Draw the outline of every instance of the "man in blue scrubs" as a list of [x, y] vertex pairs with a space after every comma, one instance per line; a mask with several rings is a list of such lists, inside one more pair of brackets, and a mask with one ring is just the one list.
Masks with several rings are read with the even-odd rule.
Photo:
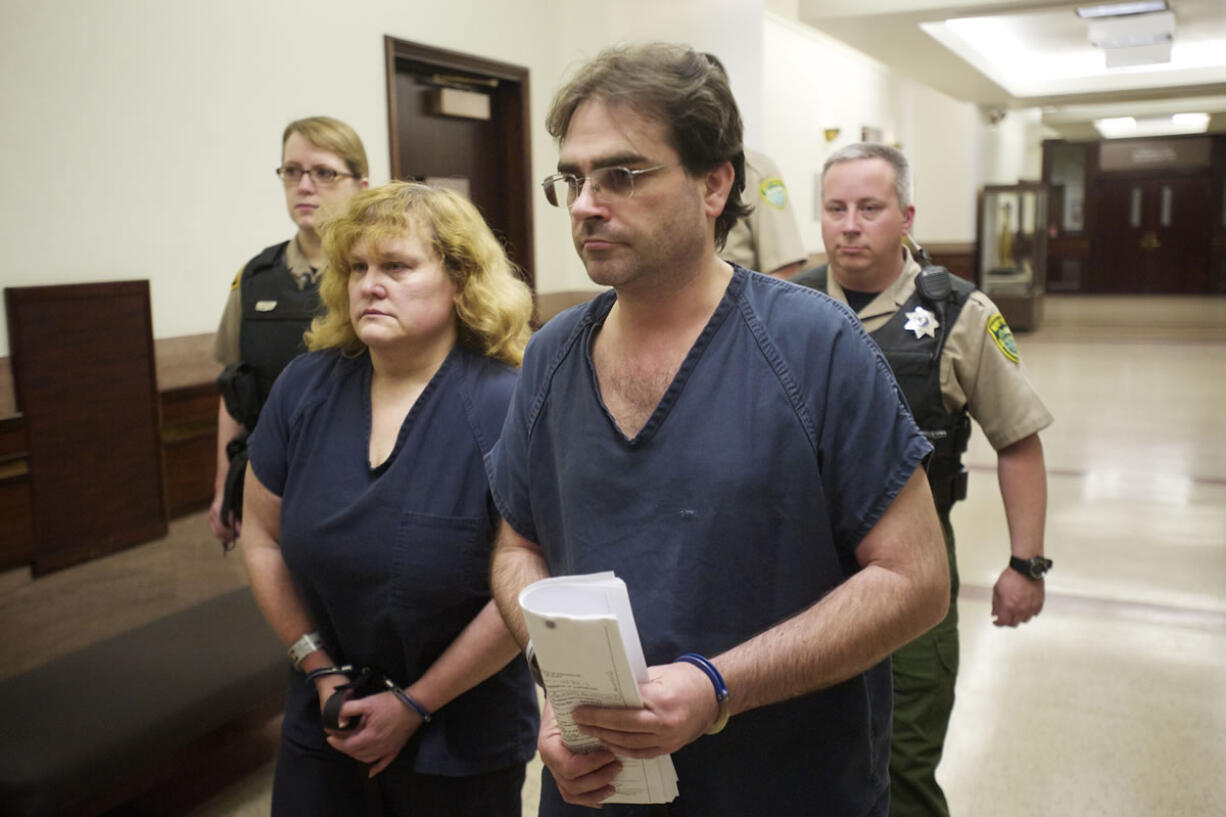
[[[888, 654], [942, 619], [950, 592], [941, 532], [921, 462], [930, 449], [906, 409], [888, 366], [851, 313], [823, 295], [722, 262], [716, 254], [733, 222], [743, 215], [744, 159], [739, 113], [724, 76], [693, 49], [658, 44], [610, 49], [582, 68], [555, 98], [547, 124], [561, 145], [557, 173], [543, 182], [549, 202], [568, 209], [576, 248], [592, 281], [611, 290], [554, 318], [531, 341], [500, 441], [490, 456], [491, 488], [503, 519], [491, 572], [495, 598], [514, 635], [527, 641], [516, 595], [528, 583], [550, 575], [612, 570], [626, 581], [652, 680], [640, 686], [644, 709], [577, 708], [575, 722], [611, 749], [577, 756], [566, 749], [547, 706], [538, 743], [545, 766], [540, 815], [580, 814], [610, 797], [619, 755], [644, 758], [672, 752], [681, 795], [666, 807], [668, 815], [825, 814], [886, 815], [891, 691]], [[606, 805], [601, 814], [647, 814], [650, 806]]]

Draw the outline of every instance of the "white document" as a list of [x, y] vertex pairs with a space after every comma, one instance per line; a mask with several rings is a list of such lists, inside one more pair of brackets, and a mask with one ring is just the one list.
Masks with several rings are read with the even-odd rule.
[[[594, 574], [552, 577], [530, 584], [520, 592], [519, 601], [552, 708], [566, 746], [578, 754], [604, 747], [599, 741], [578, 731], [570, 714], [576, 706], [591, 705], [607, 707], [642, 708], [637, 683], [647, 681], [647, 669], [624, 582], [608, 572]], [[617, 791], [605, 803], [666, 803], [677, 797], [677, 776], [669, 754], [647, 760], [619, 757], [623, 769], [611, 783]]]

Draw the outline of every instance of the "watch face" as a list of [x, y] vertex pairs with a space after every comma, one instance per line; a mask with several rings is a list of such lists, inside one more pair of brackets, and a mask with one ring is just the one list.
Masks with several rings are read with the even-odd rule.
[[1029, 563], [1030, 573], [1033, 578], [1042, 578], [1048, 570], [1051, 563], [1042, 557], [1033, 557]]

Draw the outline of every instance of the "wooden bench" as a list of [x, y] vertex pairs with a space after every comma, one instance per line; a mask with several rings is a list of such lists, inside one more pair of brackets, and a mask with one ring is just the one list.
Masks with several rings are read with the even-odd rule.
[[248, 588], [244, 587], [54, 660], [0, 683], [0, 811], [13, 816], [98, 815], [179, 779], [206, 779], [214, 763], [246, 753], [245, 772], [270, 759], [276, 742], [266, 740], [252, 758], [241, 734], [274, 718], [283, 708], [289, 668], [284, 649], [261, 615]]

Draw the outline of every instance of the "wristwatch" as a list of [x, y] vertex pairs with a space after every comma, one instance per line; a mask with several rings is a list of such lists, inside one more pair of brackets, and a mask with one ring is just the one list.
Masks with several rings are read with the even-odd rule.
[[311, 653], [322, 648], [323, 644], [320, 634], [316, 632], [312, 632], [302, 635], [288, 650], [288, 655], [295, 669], [301, 669], [301, 665], [304, 659]]
[[1025, 576], [1033, 580], [1041, 580], [1053, 565], [1053, 561], [1042, 556], [1035, 556], [1027, 559], [1011, 556], [1009, 566]]

